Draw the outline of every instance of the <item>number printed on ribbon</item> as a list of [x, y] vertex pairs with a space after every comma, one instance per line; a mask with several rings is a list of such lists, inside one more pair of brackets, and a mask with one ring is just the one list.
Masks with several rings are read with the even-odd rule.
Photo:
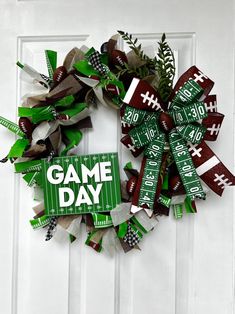
[[145, 122], [139, 126], [132, 129], [129, 133], [130, 136], [134, 145], [137, 147], [141, 147], [147, 144], [153, 140], [159, 133], [159, 131], [158, 127], [156, 123], [156, 119], [152, 119], [151, 121]]
[[122, 119], [125, 122], [132, 125], [137, 125], [143, 122], [144, 119], [147, 114], [147, 112], [143, 110], [141, 110], [128, 106], [125, 109], [125, 113]]
[[196, 198], [196, 197], [203, 198], [206, 196], [201, 185], [200, 180], [197, 174], [189, 152], [187, 147], [184, 141], [178, 133], [172, 132], [169, 136], [169, 140], [171, 149], [181, 178], [188, 197], [192, 200]]
[[188, 124], [189, 125], [185, 125], [176, 127], [177, 130], [180, 135], [187, 141], [189, 141], [194, 144], [200, 143], [204, 136], [206, 131], [206, 128], [200, 125], [196, 125]]
[[151, 159], [160, 159], [164, 150], [165, 139], [165, 135], [166, 134], [162, 133], [161, 134], [152, 141], [151, 141], [146, 149], [145, 148], [144, 155], [147, 157]]
[[155, 161], [150, 159], [146, 159], [146, 162], [140, 190], [138, 205], [139, 206], [147, 205], [149, 209], [153, 209], [156, 191], [161, 162], [161, 160]]
[[198, 83], [197, 83], [193, 80], [188, 80], [178, 91], [173, 101], [170, 109], [176, 110], [180, 107], [183, 107], [185, 104], [190, 103], [199, 99], [203, 92], [203, 90]]
[[189, 123], [194, 122], [207, 117], [208, 115], [207, 111], [203, 102], [196, 102], [192, 104], [182, 108], [183, 109], [176, 110], [171, 112], [172, 115], [174, 120], [175, 124], [180, 125]]

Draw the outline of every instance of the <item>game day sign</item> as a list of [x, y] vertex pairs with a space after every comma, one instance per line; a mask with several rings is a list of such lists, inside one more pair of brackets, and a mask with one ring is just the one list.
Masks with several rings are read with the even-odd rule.
[[104, 154], [100, 154], [80, 156], [70, 156], [54, 158], [50, 162], [46, 159], [42, 159], [42, 168], [44, 192], [44, 196], [46, 215], [54, 215], [52, 216], [63, 215], [78, 214], [111, 211], [115, 206], [121, 202], [120, 181], [118, 159], [117, 153], [108, 153]]

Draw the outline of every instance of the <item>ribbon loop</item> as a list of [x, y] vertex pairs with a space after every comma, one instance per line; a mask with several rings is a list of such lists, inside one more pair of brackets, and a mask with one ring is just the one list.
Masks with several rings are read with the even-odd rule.
[[217, 138], [219, 134], [220, 130], [224, 117], [224, 115], [220, 113], [216, 112], [211, 113], [210, 111], [208, 114], [208, 117], [203, 119], [202, 124], [205, 128], [206, 129], [206, 133], [204, 137], [204, 140], [213, 141], [215, 141]]
[[101, 75], [105, 76], [107, 75], [109, 71], [108, 67], [104, 65], [101, 61], [101, 57], [100, 53], [93, 48], [91, 48], [85, 55], [85, 56], [88, 60], [94, 69], [100, 73]]
[[174, 97], [179, 90], [185, 83], [186, 82], [191, 79], [198, 83], [203, 90], [203, 94], [201, 97], [205, 98], [210, 92], [214, 84], [214, 82], [209, 78], [200, 70], [195, 66], [191, 66], [185, 73], [184, 72], [177, 82], [175, 86], [172, 94], [172, 98]]
[[208, 113], [212, 113], [217, 112], [217, 99], [216, 95], [209, 95], [204, 99], [204, 103], [206, 107]]
[[203, 90], [199, 84], [194, 81], [195, 80], [189, 79], [177, 92], [177, 93], [172, 102], [170, 109], [174, 109], [175, 110], [180, 108], [188, 104], [189, 103], [196, 101], [200, 98], [203, 93]]
[[124, 116], [122, 117], [122, 121], [132, 125], [136, 125], [141, 124], [144, 120], [144, 119], [148, 113], [146, 111], [137, 109], [129, 106], [126, 106]]
[[140, 109], [150, 111], [163, 111], [164, 104], [163, 103], [157, 91], [148, 83], [143, 80], [138, 79], [134, 77], [129, 88], [123, 100], [123, 102], [137, 109]]
[[141, 147], [151, 142], [159, 133], [159, 128], [156, 122], [156, 119], [152, 119], [151, 121], [145, 122], [139, 126], [136, 127], [129, 132], [129, 134], [132, 140], [133, 144], [137, 147]]
[[122, 144], [124, 144], [129, 150], [134, 157], [138, 157], [144, 150], [144, 148], [143, 147], [139, 147], [135, 146], [129, 134], [125, 135], [121, 140]]
[[177, 132], [181, 135], [183, 139], [192, 143], [200, 143], [204, 137], [204, 136], [206, 132], [206, 128], [200, 125], [186, 124], [188, 125], [178, 126], [176, 128]]
[[186, 124], [197, 121], [201, 119], [206, 118], [208, 115], [205, 106], [203, 102], [195, 102], [195, 103], [188, 105], [185, 107], [181, 109], [172, 111], [171, 112], [174, 121], [176, 125], [181, 125]]

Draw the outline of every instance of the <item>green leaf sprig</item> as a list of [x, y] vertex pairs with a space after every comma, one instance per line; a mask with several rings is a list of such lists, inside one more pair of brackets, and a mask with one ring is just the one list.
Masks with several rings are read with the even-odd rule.
[[118, 32], [121, 36], [122, 38], [134, 52], [139, 59], [144, 62], [144, 64], [140, 66], [132, 68], [130, 68], [128, 64], [125, 64], [124, 68], [122, 67], [118, 67], [117, 65], [118, 73], [118, 77], [126, 73], [133, 74], [142, 79], [143, 78], [149, 75], [154, 74], [156, 67], [157, 58], [155, 56], [153, 59], [147, 56], [144, 52], [142, 48], [142, 44], [139, 44], [137, 38], [133, 38], [132, 34], [125, 32], [119, 30]]
[[173, 86], [173, 82], [175, 74], [175, 62], [174, 55], [171, 49], [166, 41], [166, 37], [165, 32], [162, 36], [160, 42], [158, 42], [158, 52], [156, 57], [152, 58], [148, 57], [144, 52], [141, 44], [139, 44], [137, 38], [133, 38], [132, 34], [125, 32], [119, 30], [118, 32], [122, 38], [140, 59], [145, 62], [142, 66], [131, 68], [126, 64], [122, 67], [117, 66], [118, 71], [117, 76], [120, 77], [126, 73], [135, 75], [141, 79], [149, 75], [154, 74], [159, 78], [157, 86], [155, 86], [164, 102], [167, 102], [169, 98], [172, 91]]
[[158, 73], [159, 77], [159, 81], [157, 89], [161, 97], [164, 102], [167, 102], [172, 91], [173, 86], [173, 82], [175, 74], [175, 62], [174, 55], [171, 49], [166, 41], [166, 37], [164, 33], [163, 34], [161, 40], [158, 44], [159, 44], [159, 46], [157, 56], [156, 69]]

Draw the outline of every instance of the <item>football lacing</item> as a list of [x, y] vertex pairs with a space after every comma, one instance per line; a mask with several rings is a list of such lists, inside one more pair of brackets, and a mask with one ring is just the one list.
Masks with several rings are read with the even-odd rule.
[[134, 188], [135, 184], [135, 182], [131, 182], [130, 187], [130, 192], [132, 192]]
[[20, 124], [20, 125], [23, 132], [26, 133], [27, 131], [27, 130], [24, 124], [23, 123], [22, 121]]
[[121, 65], [124, 65], [124, 63], [120, 56], [117, 56], [116, 58]]
[[63, 74], [63, 72], [61, 70], [58, 74], [57, 79], [57, 81], [60, 80]]
[[168, 130], [168, 127], [166, 121], [162, 121], [162, 125], [165, 130]]
[[173, 190], [177, 190], [181, 183], [179, 182], [177, 182], [174, 188], [173, 189]]

